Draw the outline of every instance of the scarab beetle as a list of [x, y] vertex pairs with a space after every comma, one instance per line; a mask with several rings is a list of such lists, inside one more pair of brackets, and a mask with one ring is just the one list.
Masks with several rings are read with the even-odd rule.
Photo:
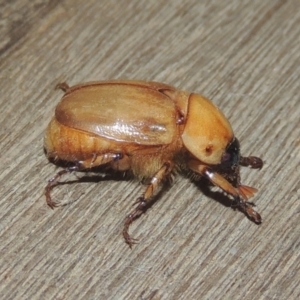
[[261, 217], [253, 208], [253, 204], [247, 201], [258, 190], [240, 183], [239, 165], [260, 169], [264, 164], [260, 158], [252, 156], [244, 157], [240, 155], [239, 143], [233, 132], [230, 124], [222, 113], [211, 101], [200, 95], [179, 90], [169, 85], [155, 82], [135, 81], [105, 81], [81, 84], [70, 87], [65, 83], [56, 86], [63, 90], [64, 94], [55, 111], [55, 115], [49, 124], [45, 134], [44, 147], [48, 158], [54, 162], [61, 161], [68, 162], [68, 167], [58, 173], [50, 180], [45, 190], [47, 204], [52, 208], [59, 205], [51, 199], [50, 190], [56, 185], [63, 174], [76, 171], [84, 171], [96, 167], [103, 166], [107, 170], [129, 172], [140, 179], [148, 178], [150, 183], [146, 188], [142, 196], [137, 199], [135, 209], [129, 213], [125, 219], [123, 235], [127, 244], [131, 247], [137, 241], [128, 234], [129, 225], [146, 210], [158, 189], [174, 170], [188, 171], [205, 177], [232, 197], [237, 206], [252, 220], [256, 223], [261, 223]]

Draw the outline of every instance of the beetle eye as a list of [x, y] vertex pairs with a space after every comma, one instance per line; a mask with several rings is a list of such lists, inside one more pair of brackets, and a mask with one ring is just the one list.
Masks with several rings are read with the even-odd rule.
[[229, 168], [233, 166], [238, 165], [240, 156], [240, 148], [238, 140], [235, 138], [234, 138], [227, 148], [225, 153], [223, 154], [221, 163], [223, 167]]

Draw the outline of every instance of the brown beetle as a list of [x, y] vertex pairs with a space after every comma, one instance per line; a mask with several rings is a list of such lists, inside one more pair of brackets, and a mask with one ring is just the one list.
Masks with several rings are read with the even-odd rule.
[[188, 170], [195, 174], [199, 174], [207, 178], [214, 184], [233, 197], [236, 204], [250, 219], [257, 223], [261, 222], [261, 216], [252, 208], [253, 204], [248, 202], [248, 198], [252, 197], [257, 189], [240, 184], [239, 165], [260, 169], [263, 165], [262, 159], [253, 156], [245, 157], [240, 156], [239, 143], [234, 136], [231, 126], [220, 110], [203, 96], [178, 90], [171, 86], [162, 83], [138, 81], [104, 81], [76, 85], [70, 88], [65, 82], [58, 85], [65, 93], [62, 99], [56, 108], [55, 115], [48, 126], [45, 137], [44, 145], [48, 158], [55, 161], [67, 161], [71, 166], [61, 171], [49, 181], [45, 191], [47, 203], [53, 209], [57, 204], [50, 197], [51, 189], [55, 186], [62, 175], [69, 172], [89, 170], [94, 167], [103, 166], [116, 171], [128, 171], [140, 179], [149, 178], [151, 180], [144, 193], [137, 201], [135, 209], [125, 218], [123, 233], [126, 242], [130, 247], [137, 241], [129, 236], [128, 231], [130, 224], [146, 210], [155, 193], [165, 178], [169, 177], [174, 170]]

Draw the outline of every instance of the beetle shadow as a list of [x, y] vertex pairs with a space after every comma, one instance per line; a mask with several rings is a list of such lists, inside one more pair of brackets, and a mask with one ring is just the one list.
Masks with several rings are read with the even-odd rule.
[[[114, 181], [127, 181], [131, 180], [130, 178], [126, 178], [121, 174], [99, 174], [101, 175], [93, 174], [83, 174], [82, 176], [77, 174], [76, 173], [80, 173], [78, 172], [74, 173], [73, 172], [73, 177], [74, 175], [78, 178], [73, 180], [60, 181], [53, 187], [56, 188], [59, 186], [61, 186], [84, 183], [96, 183]], [[67, 206], [74, 203], [78, 201], [78, 199], [75, 199], [68, 201], [65, 203], [60, 203], [60, 206]], [[83, 172], [79, 172], [81, 173], [83, 173]]]
[[203, 177], [193, 183], [200, 189], [203, 194], [209, 198], [213, 199], [213, 200], [218, 202], [224, 206], [227, 207], [233, 207], [233, 200], [228, 197], [224, 192], [217, 190], [215, 191], [211, 189], [215, 186], [207, 179]]
[[[109, 173], [104, 173], [103, 170], [99, 170], [97, 167], [88, 171], [83, 171], [69, 172], [73, 174], [72, 175], [77, 177], [77, 179], [71, 180], [62, 181], [58, 181], [53, 188], [60, 186], [69, 185], [80, 183], [97, 183], [109, 181], [119, 182], [124, 181], [135, 181], [138, 183], [139, 181], [136, 181], [135, 178], [131, 173], [117, 172], [113, 172], [109, 171]], [[143, 214], [157, 202], [161, 198], [163, 194], [167, 192], [172, 186], [171, 181], [167, 180], [162, 187], [153, 195], [151, 199], [143, 209]], [[65, 203], [61, 203], [60, 206], [67, 206], [75, 202], [79, 199], [75, 199]], [[144, 180], [140, 181], [144, 187], [143, 192], [150, 180]], [[132, 199], [132, 204], [133, 210], [138, 204], [137, 199]], [[97, 171], [101, 171], [101, 173], [97, 175]], [[78, 175], [82, 173], [84, 175]], [[138, 215], [137, 219], [140, 217]]]

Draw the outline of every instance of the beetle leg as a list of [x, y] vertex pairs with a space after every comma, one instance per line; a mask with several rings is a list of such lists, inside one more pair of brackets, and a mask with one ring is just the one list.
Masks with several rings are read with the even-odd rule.
[[64, 92], [66, 92], [70, 89], [69, 85], [65, 82], [61, 82], [63, 83], [58, 83], [55, 87], [55, 89], [60, 89]]
[[243, 185], [239, 185], [238, 187], [239, 193], [244, 199], [253, 197], [255, 195], [253, 194], [257, 192], [257, 189], [249, 186]]
[[92, 158], [84, 160], [85, 161], [78, 161], [75, 166], [69, 167], [65, 169], [58, 172], [54, 177], [49, 180], [45, 190], [46, 201], [49, 207], [53, 209], [59, 205], [58, 203], [52, 200], [51, 195], [51, 190], [59, 183], [59, 179], [64, 175], [71, 172], [82, 171], [95, 167], [102, 165], [122, 159], [124, 155], [121, 153], [106, 153], [99, 155], [95, 154]]
[[252, 156], [246, 157], [242, 157], [241, 155], [240, 159], [239, 164], [243, 166], [250, 166], [252, 168], [257, 169], [261, 169], [263, 166], [263, 160], [258, 157]]
[[135, 208], [126, 218], [124, 223], [123, 234], [125, 241], [131, 249], [133, 244], [137, 243], [137, 240], [131, 237], [128, 232], [130, 226], [132, 222], [145, 212], [149, 205], [152, 199], [152, 197], [155, 193], [160, 185], [163, 179], [165, 179], [167, 175], [169, 175], [172, 170], [173, 166], [172, 162], [168, 161], [158, 170], [152, 178], [150, 183], [147, 187], [143, 195], [137, 199], [137, 201], [133, 204], [138, 204]]
[[90, 169], [91, 168], [103, 165], [108, 163], [118, 161], [120, 160], [125, 156], [121, 153], [107, 153], [99, 155], [95, 154], [92, 158], [84, 160], [85, 161], [79, 161], [78, 163], [80, 170]]
[[208, 166], [199, 164], [199, 162], [195, 160], [191, 160], [189, 163], [189, 167], [194, 171], [200, 174], [208, 179], [216, 186], [217, 186], [227, 193], [233, 196], [234, 200], [243, 212], [253, 221], [258, 224], [262, 221], [260, 214], [255, 211], [252, 207], [253, 203], [248, 202], [247, 199], [248, 193], [254, 192], [254, 190], [247, 190], [243, 188], [245, 186], [240, 186], [236, 188], [221, 175], [215, 172]]
[[58, 206], [58, 203], [52, 200], [51, 195], [51, 191], [58, 183], [58, 181], [64, 174], [69, 173], [73, 171], [78, 171], [78, 166], [73, 166], [68, 168], [67, 168], [58, 172], [54, 177], [49, 180], [45, 190], [46, 201], [48, 206], [53, 209]]

